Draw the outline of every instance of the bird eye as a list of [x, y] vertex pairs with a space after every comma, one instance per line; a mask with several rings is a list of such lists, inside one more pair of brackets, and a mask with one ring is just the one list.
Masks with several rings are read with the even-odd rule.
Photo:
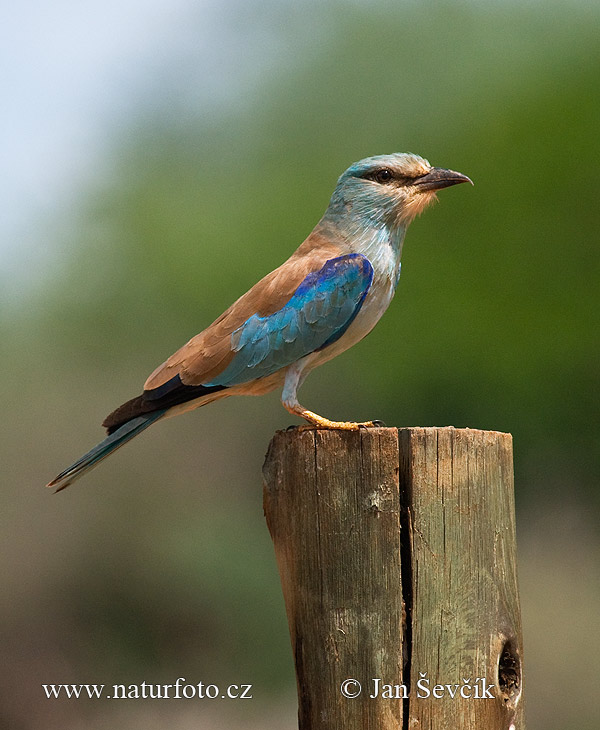
[[375, 178], [377, 182], [382, 183], [386, 183], [390, 181], [393, 177], [392, 172], [388, 169], [385, 168], [380, 170], [375, 174]]

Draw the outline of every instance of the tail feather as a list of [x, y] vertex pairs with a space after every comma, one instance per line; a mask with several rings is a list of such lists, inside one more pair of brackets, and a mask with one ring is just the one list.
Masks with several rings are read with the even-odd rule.
[[161, 409], [132, 419], [122, 425], [80, 458], [73, 464], [48, 483], [48, 488], [57, 487], [56, 492], [60, 491], [74, 482], [94, 467], [102, 460], [140, 433], [164, 415], [167, 409]]

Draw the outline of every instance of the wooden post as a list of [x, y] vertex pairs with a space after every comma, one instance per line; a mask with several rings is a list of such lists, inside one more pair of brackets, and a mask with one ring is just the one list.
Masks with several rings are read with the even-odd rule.
[[284, 594], [297, 675], [300, 730], [448, 730], [522, 730], [522, 642], [517, 582], [511, 435], [502, 433], [450, 428], [380, 428], [350, 432], [315, 430], [277, 432], [271, 443], [264, 467], [264, 503], [267, 522], [274, 544]]

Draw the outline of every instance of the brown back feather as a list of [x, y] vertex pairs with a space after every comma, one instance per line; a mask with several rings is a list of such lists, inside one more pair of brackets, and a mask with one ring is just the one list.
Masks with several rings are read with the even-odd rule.
[[154, 371], [147, 379], [144, 388], [150, 390], [159, 387], [176, 375], [180, 375], [182, 383], [189, 385], [198, 385], [209, 382], [227, 367], [235, 354], [231, 351], [231, 333], [254, 314], [265, 317], [279, 310], [291, 297], [301, 282], [308, 274], [321, 268], [326, 261], [341, 254], [341, 247], [334, 244], [316, 229], [286, 262], [262, 279], [232, 305], [206, 329], [194, 337]]

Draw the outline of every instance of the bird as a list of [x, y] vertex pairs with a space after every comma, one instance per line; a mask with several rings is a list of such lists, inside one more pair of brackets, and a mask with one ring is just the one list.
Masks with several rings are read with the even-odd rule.
[[303, 428], [354, 430], [371, 427], [378, 422], [333, 421], [301, 406], [296, 393], [310, 371], [328, 361], [363, 339], [373, 328], [389, 306], [399, 281], [403, 243], [409, 223], [435, 200], [438, 190], [462, 183], [473, 183], [467, 176], [452, 170], [433, 166], [424, 158], [410, 152], [367, 157], [351, 165], [339, 178], [326, 211], [307, 238], [285, 262], [254, 285], [209, 326], [186, 343], [148, 376], [142, 394], [124, 403], [104, 419], [107, 437], [46, 485], [60, 492], [127, 442], [158, 421], [234, 395], [261, 395], [280, 388], [282, 404], [288, 412], [309, 422]]

